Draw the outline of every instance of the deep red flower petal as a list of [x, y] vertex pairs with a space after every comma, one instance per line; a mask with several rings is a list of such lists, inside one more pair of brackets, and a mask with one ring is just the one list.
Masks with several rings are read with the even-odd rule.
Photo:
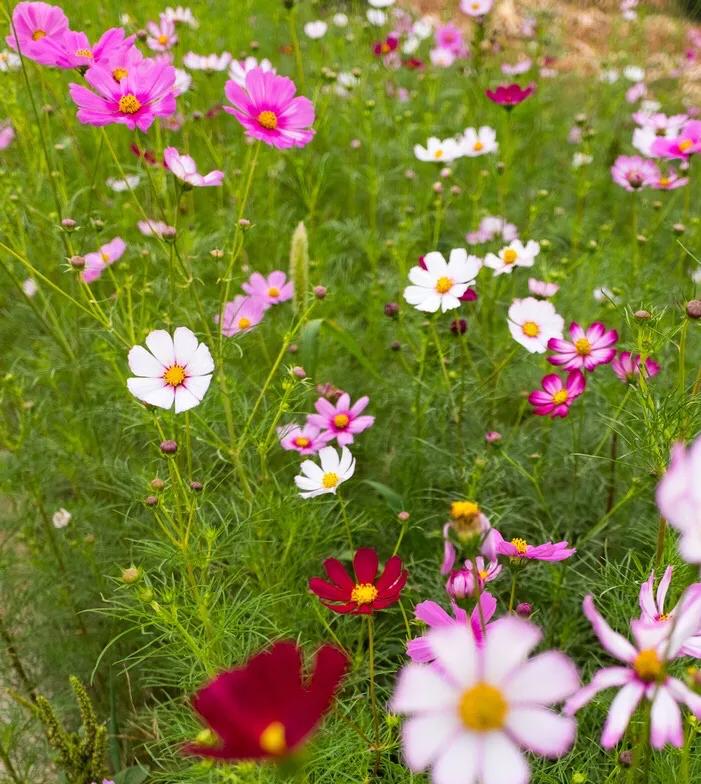
[[399, 577], [402, 570], [402, 562], [400, 557], [395, 555], [386, 562], [384, 570], [376, 583], [376, 589], [380, 595], [392, 588]]
[[309, 587], [313, 593], [323, 599], [331, 601], [339, 601], [344, 602], [349, 601], [352, 589], [345, 589], [329, 583], [318, 577], [314, 577], [309, 580]]
[[356, 552], [353, 560], [353, 564], [356, 577], [358, 583], [370, 583], [374, 584], [378, 568], [378, 557], [376, 551], [371, 548], [359, 548]]
[[352, 579], [341, 562], [334, 558], [329, 558], [324, 561], [323, 566], [330, 580], [341, 588], [345, 589], [349, 592], [353, 589], [354, 583]]

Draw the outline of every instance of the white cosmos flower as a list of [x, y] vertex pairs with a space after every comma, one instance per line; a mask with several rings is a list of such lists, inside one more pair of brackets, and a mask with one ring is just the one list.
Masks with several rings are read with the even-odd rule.
[[423, 17], [416, 21], [412, 27], [411, 34], [422, 40], [429, 38], [433, 32], [433, 24], [430, 17]]
[[520, 240], [516, 239], [507, 246], [501, 249], [497, 255], [490, 253], [485, 256], [484, 265], [494, 270], [494, 275], [510, 274], [515, 267], [532, 267], [535, 259], [540, 250], [540, 246], [537, 242], [530, 240], [524, 245]]
[[107, 186], [112, 190], [116, 192], [124, 192], [128, 190], [133, 189], [139, 185], [141, 180], [140, 175], [136, 174], [128, 175], [123, 179], [113, 178], [108, 178], [106, 181]]
[[190, 88], [192, 81], [192, 77], [185, 69], [175, 68], [175, 77], [174, 88], [176, 97], [182, 95]]
[[642, 82], [645, 78], [645, 73], [644, 69], [638, 66], [632, 65], [624, 68], [623, 74], [626, 79], [633, 82]]
[[457, 141], [453, 138], [441, 140], [436, 137], [430, 137], [427, 141], [426, 148], [418, 144], [414, 146], [414, 154], [417, 159], [424, 162], [431, 162], [444, 163], [452, 161], [461, 156], [461, 150]]
[[183, 61], [184, 66], [191, 70], [197, 70], [213, 72], [218, 72], [226, 70], [232, 60], [232, 55], [226, 51], [221, 54], [199, 55], [193, 52], [189, 52], [184, 56]]
[[38, 285], [34, 279], [30, 277], [24, 280], [21, 285], [24, 295], [29, 298], [35, 296], [38, 291]]
[[344, 28], [348, 25], [349, 21], [348, 16], [344, 13], [339, 12], [334, 15], [332, 20], [334, 25], [340, 28]]
[[175, 7], [177, 8], [167, 7], [162, 15], [167, 21], [186, 24], [195, 30], [199, 26], [190, 8], [179, 6]]
[[387, 19], [385, 12], [379, 9], [371, 8], [366, 11], [366, 16], [369, 23], [375, 26], [382, 26], [386, 23]]
[[572, 167], [576, 169], [591, 164], [593, 160], [593, 156], [589, 154], [581, 152], [575, 152], [572, 159]]
[[67, 527], [70, 522], [72, 518], [72, 514], [64, 508], [61, 508], [52, 515], [52, 523], [55, 528], [60, 529]]
[[19, 70], [21, 66], [21, 61], [19, 55], [9, 50], [6, 49], [0, 52], [0, 72], [7, 72]]
[[305, 499], [328, 493], [336, 494], [338, 486], [353, 476], [355, 469], [355, 460], [347, 447], [343, 447], [340, 453], [333, 446], [326, 446], [319, 450], [320, 466], [311, 460], [305, 460], [300, 467], [301, 474], [295, 477], [295, 483], [300, 490], [300, 496]]
[[127, 383], [129, 391], [141, 401], [165, 409], [175, 406], [175, 412], [179, 413], [195, 407], [202, 401], [211, 381], [214, 365], [209, 349], [204, 343], [200, 343], [192, 331], [186, 327], [177, 327], [172, 336], [166, 330], [154, 330], [145, 339], [147, 349], [139, 345], [132, 347], [128, 356], [129, 367], [136, 377], [128, 378]]
[[267, 58], [259, 61], [254, 57], [250, 56], [241, 61], [237, 60], [233, 60], [229, 67], [229, 75], [232, 80], [241, 87], [245, 88], [246, 84], [246, 77], [249, 72], [257, 68], [265, 72], [277, 73], [275, 69]]
[[377, 9], [383, 8], [387, 8], [395, 4], [395, 0], [368, 0], [369, 5]]
[[434, 313], [441, 309], [442, 313], [460, 306], [460, 298], [474, 282], [483, 262], [476, 256], [468, 255], [466, 249], [460, 248], [451, 251], [448, 263], [440, 252], [430, 252], [424, 256], [425, 269], [420, 266], [413, 267], [409, 273], [409, 279], [413, 285], [407, 287], [404, 291], [404, 299], [421, 311]]
[[311, 39], [320, 39], [326, 34], [328, 27], [327, 23], [322, 20], [315, 20], [305, 24], [303, 28], [306, 36]]
[[469, 157], [475, 157], [496, 152], [498, 149], [498, 144], [496, 140], [496, 131], [492, 128], [488, 126], [483, 126], [478, 129], [471, 127], [466, 128], [464, 133], [460, 141], [460, 147], [462, 155]]
[[533, 297], [514, 300], [508, 311], [508, 324], [512, 337], [531, 353], [544, 353], [547, 348], [547, 343], [552, 338], [562, 339], [563, 335], [564, 320], [556, 311], [552, 303], [545, 300], [539, 300]]

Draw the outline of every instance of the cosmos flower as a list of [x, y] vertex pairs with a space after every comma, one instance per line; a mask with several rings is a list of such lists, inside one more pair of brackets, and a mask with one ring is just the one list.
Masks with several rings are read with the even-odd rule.
[[124, 178], [108, 178], [105, 185], [115, 192], [119, 193], [134, 189], [141, 183], [141, 177], [137, 173], [132, 175], [128, 175]]
[[388, 559], [382, 572], [378, 578], [378, 555], [373, 548], [359, 548], [353, 557], [354, 580], [348, 573], [340, 561], [334, 558], [327, 559], [323, 565], [330, 581], [316, 577], [309, 579], [309, 589], [319, 597], [324, 605], [335, 612], [343, 614], [370, 614], [396, 604], [409, 575], [403, 567], [401, 559], [395, 555]]
[[467, 15], [473, 17], [482, 17], [489, 13], [493, 5], [493, 0], [460, 0], [460, 10]]
[[462, 153], [459, 143], [453, 138], [449, 138], [441, 140], [436, 137], [429, 137], [425, 148], [417, 143], [414, 147], [415, 158], [423, 162], [448, 163], [460, 157]]
[[232, 61], [232, 55], [226, 51], [220, 54], [199, 55], [193, 52], [189, 52], [184, 56], [183, 61], [184, 66], [190, 70], [204, 71], [212, 73], [226, 70]]
[[585, 330], [577, 322], [572, 322], [569, 328], [571, 341], [554, 338], [548, 341], [548, 350], [555, 352], [555, 355], [548, 358], [550, 364], [561, 367], [566, 370], [581, 369], [592, 371], [598, 366], [612, 361], [616, 353], [615, 345], [618, 339], [618, 334], [616, 330], [609, 330], [600, 322], [595, 322]]
[[81, 69], [90, 68], [98, 64], [103, 64], [123, 55], [129, 50], [133, 48], [134, 36], [125, 37], [125, 31], [121, 28], [111, 28], [105, 32], [95, 44], [91, 45], [85, 33], [68, 30], [61, 35], [54, 38], [43, 39], [46, 53], [43, 63], [65, 69]]
[[667, 664], [678, 657], [686, 640], [698, 631], [701, 621], [701, 593], [695, 592], [682, 599], [683, 612], [679, 613], [671, 633], [663, 626], [632, 620], [631, 625], [635, 645], [619, 634], [613, 631], [596, 609], [591, 594], [584, 599], [583, 610], [603, 648], [613, 657], [622, 662], [623, 666], [606, 667], [598, 671], [591, 682], [567, 701], [564, 712], [573, 715], [603, 690], [613, 687], [621, 687], [611, 706], [602, 732], [601, 743], [605, 749], [610, 749], [620, 741], [636, 708], [642, 699], [652, 702], [650, 718], [650, 741], [653, 748], [661, 749], [668, 743], [678, 747], [683, 746], [683, 730], [679, 704], [686, 704], [696, 717], [701, 719], [701, 696], [695, 694], [681, 681], [667, 674]]
[[429, 53], [429, 58], [433, 66], [444, 68], [448, 68], [456, 62], [457, 58], [456, 54], [452, 50], [441, 47], [433, 47]]
[[461, 154], [466, 157], [476, 157], [497, 152], [499, 146], [496, 140], [496, 131], [492, 128], [488, 126], [482, 126], [478, 129], [471, 127], [466, 128], [458, 143], [460, 148]]
[[146, 24], [146, 30], [147, 34], [146, 43], [151, 50], [158, 52], [165, 52], [171, 49], [178, 41], [178, 37], [175, 30], [175, 21], [161, 14], [158, 23], [151, 21]]
[[633, 192], [649, 186], [659, 178], [659, 170], [654, 163], [639, 156], [630, 156], [620, 155], [611, 168], [611, 173], [613, 181], [628, 191]]
[[[670, 633], [674, 627], [675, 618], [683, 608], [679, 605], [669, 610], [665, 611], [665, 602], [672, 579], [673, 567], [668, 565], [659, 583], [656, 594], [654, 590], [655, 576], [654, 570], [650, 575], [647, 581], [641, 584], [639, 595], [639, 603], [641, 611], [640, 620], [648, 624], [664, 624]], [[689, 638], [680, 649], [680, 655], [701, 658], [701, 632]], [[693, 597], [701, 588], [701, 583], [694, 583], [694, 592], [687, 592], [687, 597]]]
[[129, 129], [148, 130], [157, 116], [170, 116], [176, 109], [174, 89], [175, 71], [172, 66], [152, 60], [145, 59], [132, 67], [127, 75], [119, 81], [115, 80], [112, 70], [109, 66], [101, 64], [89, 68], [85, 75], [85, 79], [95, 92], [79, 84], [71, 83], [69, 89], [71, 97], [78, 107], [77, 118], [81, 123], [102, 126], [113, 123], [125, 124]]
[[21, 67], [21, 60], [18, 54], [8, 50], [0, 51], [0, 73], [5, 73], [19, 70]]
[[515, 225], [498, 216], [485, 216], [481, 220], [477, 231], [466, 233], [466, 241], [471, 245], [479, 244], [487, 242], [498, 237], [505, 242], [510, 243], [518, 237], [518, 231]]
[[444, 551], [440, 572], [443, 576], [449, 574], [453, 567], [457, 556], [457, 550], [451, 539], [452, 534], [461, 546], [477, 542], [483, 555], [490, 561], [495, 561], [497, 556], [496, 547], [495, 531], [491, 526], [490, 521], [476, 502], [468, 500], [452, 501], [450, 508], [450, 520], [443, 527]]
[[442, 313], [460, 306], [460, 299], [474, 283], [482, 264], [481, 260], [475, 256], [467, 254], [465, 248], [451, 250], [448, 263], [440, 252], [433, 251], [423, 257], [424, 268], [420, 266], [412, 267], [409, 273], [409, 279], [412, 284], [404, 289], [404, 299], [420, 311], [434, 313], [440, 309]]
[[678, 188], [686, 186], [689, 182], [689, 178], [680, 176], [678, 172], [669, 169], [665, 174], [658, 170], [657, 177], [649, 183], [650, 187], [656, 190], [674, 190]]
[[235, 116], [244, 128], [248, 136], [280, 149], [305, 146], [313, 139], [314, 131], [310, 128], [315, 119], [314, 106], [308, 98], [296, 95], [296, 87], [293, 81], [257, 67], [246, 74], [246, 84], [245, 89], [232, 80], [227, 81], [225, 88], [226, 97], [234, 106], [224, 106], [225, 111]]
[[410, 769], [416, 773], [431, 767], [433, 784], [525, 784], [529, 779], [529, 767], [520, 747], [545, 757], [557, 758], [566, 753], [574, 743], [576, 728], [575, 721], [558, 714], [548, 706], [566, 699], [578, 688], [579, 680], [571, 660], [559, 651], [547, 651], [529, 660], [528, 656], [542, 638], [540, 630], [529, 621], [508, 616], [492, 623], [482, 645], [478, 644], [471, 631], [462, 625], [443, 626], [427, 632], [428, 643], [435, 656], [433, 664], [409, 663], [401, 671], [390, 707], [393, 712], [407, 714], [402, 733], [404, 756]]
[[170, 238], [174, 237], [176, 233], [176, 229], [165, 222], [152, 219], [138, 221], [137, 226], [142, 235], [149, 237]]
[[100, 278], [104, 270], [110, 265], [121, 258], [126, 249], [126, 244], [120, 237], [116, 237], [108, 243], [100, 247], [98, 251], [85, 254], [84, 258], [85, 262], [81, 275], [81, 279], [86, 283], [91, 283]]
[[162, 17], [177, 24], [185, 24], [194, 29], [198, 28], [198, 23], [189, 7], [178, 6], [176, 7], [167, 7], [163, 13]]
[[494, 90], [486, 90], [484, 94], [493, 102], [504, 107], [509, 110], [526, 100], [534, 92], [536, 87], [535, 83], [531, 83], [522, 89], [518, 84], [514, 83], [509, 85], [500, 85]]
[[68, 19], [61, 8], [44, 2], [20, 2], [14, 8], [12, 14], [12, 27], [11, 34], [6, 37], [6, 42], [13, 50], [20, 50], [23, 56], [45, 65], [51, 64], [54, 54], [53, 50], [48, 46], [49, 42], [59, 41], [68, 30]]
[[263, 319], [266, 308], [264, 302], [256, 297], [237, 295], [232, 302], [226, 303], [220, 325], [222, 334], [228, 337], [251, 330], [260, 323]]
[[321, 437], [322, 432], [320, 428], [307, 423], [301, 427], [293, 424], [278, 428], [277, 432], [280, 442], [281, 447], [288, 451], [295, 451], [304, 455], [315, 454], [327, 443], [325, 439]]
[[543, 298], [549, 298], [555, 295], [559, 291], [560, 287], [558, 284], [539, 280], [534, 278], [528, 278], [528, 284], [529, 292], [534, 295]]
[[224, 177], [224, 173], [218, 170], [214, 170], [205, 175], [200, 174], [197, 170], [197, 166], [194, 160], [188, 155], [180, 154], [175, 147], [166, 147], [163, 154], [165, 167], [173, 173], [177, 178], [188, 186], [193, 187], [200, 187], [217, 186], [221, 185]]
[[531, 69], [533, 62], [530, 58], [525, 57], [513, 64], [506, 63], [502, 63], [500, 68], [503, 74], [510, 76], [516, 76], [525, 73]]
[[242, 60], [232, 60], [229, 69], [229, 76], [236, 84], [245, 89], [246, 83], [246, 77], [249, 72], [255, 69], [259, 69], [265, 72], [276, 73], [276, 70], [268, 59], [263, 59], [259, 61], [254, 57], [250, 56]]
[[449, 595], [458, 598], [474, 595], [477, 590], [481, 593], [487, 583], [497, 578], [503, 569], [497, 560], [486, 562], [482, 555], [475, 558], [476, 568], [471, 560], [466, 560], [462, 568], [450, 573], [446, 586], [446, 590]]
[[213, 742], [194, 742], [184, 748], [188, 754], [230, 761], [241, 760], [280, 759], [292, 753], [304, 743], [328, 711], [348, 667], [347, 656], [333, 645], [323, 645], [318, 652], [311, 677], [307, 677], [303, 670], [301, 652], [294, 641], [276, 642], [270, 649], [253, 656], [241, 667], [220, 673], [193, 696], [192, 707], [212, 729]]
[[698, 479], [701, 475], [701, 437], [697, 437], [695, 441], [688, 447], [681, 443], [675, 444], [672, 449], [670, 463], [665, 473], [657, 486], [656, 501], [661, 514], [672, 526], [680, 532], [679, 551], [683, 558], [690, 563], [701, 563], [701, 483]]
[[568, 416], [570, 407], [576, 398], [580, 396], [584, 391], [586, 384], [584, 376], [580, 370], [573, 370], [568, 375], [565, 381], [555, 374], [549, 374], [543, 377], [541, 382], [542, 390], [535, 390], [531, 392], [528, 398], [530, 404], [534, 407], [533, 414], [540, 416], [546, 416], [563, 418]]
[[277, 270], [272, 272], [266, 277], [257, 272], [252, 273], [248, 281], [242, 284], [242, 288], [245, 293], [260, 300], [266, 309], [273, 305], [279, 304], [292, 298], [294, 289], [292, 281], [287, 281], [286, 274], [281, 271]]
[[308, 21], [304, 26], [304, 32], [307, 37], [314, 40], [324, 37], [328, 29], [327, 23], [322, 20]]
[[136, 377], [127, 378], [127, 386], [130, 392], [140, 400], [151, 405], [166, 409], [174, 406], [176, 414], [186, 411], [198, 405], [204, 397], [211, 381], [214, 365], [209, 349], [204, 343], [200, 343], [194, 333], [186, 327], [177, 327], [172, 336], [166, 330], [157, 330], [150, 332], [145, 341], [147, 349], [139, 345], [132, 347], [128, 356], [129, 367]]
[[667, 138], [659, 138], [652, 144], [651, 149], [652, 154], [657, 157], [671, 159], [680, 159], [686, 161], [693, 155], [701, 151], [701, 121], [697, 120], [689, 120], [683, 127], [681, 131], [677, 137]]
[[555, 543], [547, 542], [541, 545], [532, 545], [522, 538], [515, 538], [509, 541], [504, 540], [499, 532], [495, 531], [497, 553], [502, 556], [517, 559], [535, 560], [557, 562], [567, 559], [575, 553], [577, 549], [569, 547], [568, 542], [564, 541]]
[[373, 53], [380, 58], [389, 55], [397, 49], [399, 42], [397, 36], [391, 35], [384, 39], [373, 44]]
[[501, 249], [497, 255], [490, 253], [484, 258], [484, 265], [494, 270], [494, 275], [510, 274], [515, 267], [532, 267], [535, 261], [535, 257], [540, 253], [540, 244], [530, 239], [525, 245], [521, 240], [516, 239], [507, 246]]
[[508, 312], [508, 326], [513, 338], [531, 353], [545, 353], [548, 342], [552, 338], [562, 338], [563, 334], [564, 319], [557, 313], [553, 305], [549, 301], [539, 300], [532, 297], [517, 299], [512, 302]]
[[340, 446], [346, 446], [353, 443], [355, 435], [359, 434], [373, 425], [375, 420], [374, 416], [361, 415], [369, 402], [369, 397], [365, 396], [359, 398], [352, 406], [350, 397], [347, 393], [343, 393], [334, 405], [322, 396], [316, 401], [315, 406], [317, 413], [307, 416], [307, 422], [326, 431], [324, 437], [328, 441], [335, 439]]
[[340, 455], [333, 446], [325, 446], [319, 450], [320, 466], [310, 460], [303, 461], [300, 468], [302, 474], [295, 476], [295, 483], [300, 490], [300, 496], [304, 499], [312, 498], [324, 494], [336, 494], [339, 486], [353, 476], [355, 469], [355, 460], [346, 446], [342, 447]]
[[68, 526], [72, 518], [72, 514], [67, 510], [62, 507], [52, 514], [52, 525], [57, 529], [62, 529]]
[[460, 58], [467, 56], [467, 49], [464, 42], [462, 32], [458, 27], [450, 23], [447, 23], [436, 28], [435, 33], [435, 39], [438, 47], [450, 51], [455, 57]]
[[[641, 355], [632, 355], [631, 352], [620, 352], [614, 358], [611, 363], [611, 368], [621, 381], [628, 383], [635, 382], [640, 374], [641, 362]], [[645, 378], [651, 378], [657, 375], [661, 371], [661, 366], [654, 359], [646, 358], [643, 366], [645, 370]]]
[[7, 149], [13, 142], [16, 136], [14, 128], [8, 120], [4, 122], [0, 122], [0, 150]]

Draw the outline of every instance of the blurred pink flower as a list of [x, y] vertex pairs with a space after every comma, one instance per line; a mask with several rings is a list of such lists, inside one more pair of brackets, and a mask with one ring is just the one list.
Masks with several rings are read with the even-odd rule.
[[[640, 355], [632, 355], [631, 352], [621, 352], [611, 361], [611, 368], [621, 381], [629, 383], [635, 381], [637, 377], [640, 373], [641, 359]], [[657, 375], [661, 371], [661, 366], [654, 360], [650, 358], [646, 358], [644, 365], [646, 378], [651, 378]]]
[[222, 318], [215, 317], [216, 321], [221, 321], [221, 333], [228, 337], [251, 330], [262, 321], [265, 311], [263, 303], [258, 299], [253, 297], [238, 295], [230, 302], [226, 303]]
[[651, 149], [653, 155], [659, 158], [688, 160], [692, 155], [701, 151], [701, 121], [697, 120], [690, 120], [683, 127], [679, 135], [673, 138], [660, 138], [653, 142]]
[[[682, 608], [680, 603], [672, 609], [665, 611], [665, 600], [671, 583], [673, 572], [673, 566], [667, 566], [655, 594], [654, 590], [655, 574], [653, 570], [647, 581], [641, 584], [639, 598], [641, 613], [640, 619], [648, 624], [665, 624], [669, 632], [673, 629], [676, 617]], [[701, 658], [701, 627], [696, 633], [686, 641], [680, 650], [680, 655]], [[694, 592], [701, 590], [701, 583], [693, 583]], [[687, 596], [695, 595], [688, 592]]]
[[611, 168], [611, 173], [613, 181], [628, 191], [632, 192], [651, 185], [659, 178], [659, 169], [653, 162], [638, 156], [630, 156], [620, 155], [616, 160]]
[[6, 37], [7, 44], [14, 50], [20, 50], [22, 55], [42, 64], [51, 64], [54, 54], [47, 44], [60, 38], [68, 29], [68, 19], [60, 7], [41, 2], [19, 2], [13, 10], [11, 34]]
[[263, 302], [266, 309], [273, 305], [281, 303], [289, 300], [293, 297], [293, 285], [291, 281], [288, 281], [284, 272], [276, 270], [270, 273], [267, 278], [257, 272], [252, 273], [248, 281], [242, 284], [242, 288], [246, 294], [259, 299]]
[[535, 83], [531, 83], [524, 88], [522, 88], [516, 83], [508, 85], [500, 85], [494, 90], [486, 90], [485, 94], [491, 101], [508, 109], [511, 109], [524, 101], [533, 94], [536, 88]]
[[190, 187], [200, 187], [217, 186], [221, 185], [225, 174], [219, 170], [214, 170], [205, 175], [200, 174], [197, 170], [197, 166], [193, 158], [188, 155], [180, 154], [175, 147], [166, 147], [163, 154], [165, 167], [173, 173], [177, 178]]
[[11, 123], [9, 121], [0, 123], [0, 150], [3, 150], [9, 147], [14, 140], [16, 135], [15, 131]]
[[554, 296], [559, 291], [560, 287], [558, 284], [543, 281], [533, 278], [528, 278], [528, 284], [529, 292], [542, 298], [548, 298]]
[[670, 463], [657, 488], [656, 499], [660, 513], [681, 535], [679, 550], [683, 558], [690, 563], [701, 563], [701, 437], [697, 437], [695, 441], [688, 447], [681, 443], [675, 444], [672, 449]]
[[510, 558], [556, 562], [565, 560], [575, 553], [577, 549], [569, 547], [568, 542], [564, 541], [555, 543], [549, 542], [536, 546], [528, 544], [526, 540], [521, 538], [515, 538], [509, 541], [504, 540], [500, 533], [496, 531], [496, 545], [498, 554]]
[[108, 243], [100, 247], [98, 251], [85, 254], [84, 258], [85, 262], [81, 277], [84, 282], [89, 284], [100, 278], [104, 270], [110, 265], [122, 257], [126, 249], [126, 244], [120, 237], [116, 237]]
[[164, 52], [169, 50], [179, 41], [175, 29], [175, 23], [173, 19], [169, 19], [162, 13], [158, 23], [151, 21], [146, 24], [147, 37], [146, 42], [150, 49], [157, 52]]

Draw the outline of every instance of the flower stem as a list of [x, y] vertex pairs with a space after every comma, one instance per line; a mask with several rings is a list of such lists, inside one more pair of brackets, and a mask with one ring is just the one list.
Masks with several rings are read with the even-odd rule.
[[517, 580], [516, 572], [513, 570], [512, 577], [510, 596], [508, 609], [508, 613], [512, 614], [514, 610], [515, 598], [516, 594]]
[[375, 656], [374, 633], [374, 618], [371, 613], [368, 617], [368, 653], [369, 661], [368, 665], [369, 675], [369, 688], [373, 726], [373, 737], [374, 741], [373, 745], [375, 754], [374, 772], [376, 776], [379, 770], [380, 762], [379, 721], [375, 677]]

